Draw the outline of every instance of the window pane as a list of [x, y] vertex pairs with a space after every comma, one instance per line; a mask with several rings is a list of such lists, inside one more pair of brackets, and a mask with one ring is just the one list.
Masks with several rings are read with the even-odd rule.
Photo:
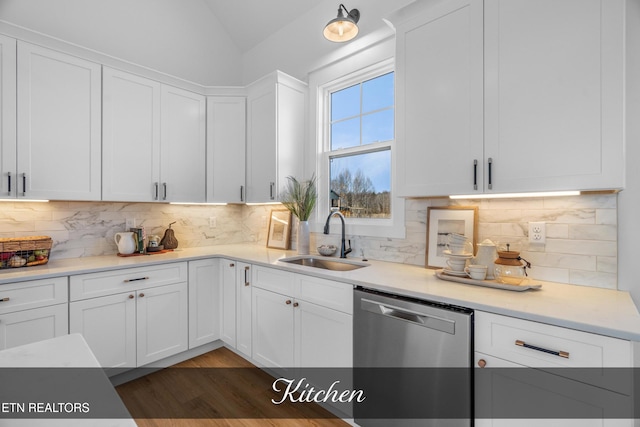
[[355, 85], [331, 94], [331, 121], [333, 121], [355, 116], [360, 114], [360, 85]]
[[388, 141], [394, 139], [394, 110], [384, 110], [379, 112], [373, 113], [362, 117], [362, 144], [367, 144], [377, 142]]
[[333, 150], [352, 147], [360, 145], [360, 117], [356, 117], [356, 118], [343, 121], [332, 124], [331, 129], [331, 150]]
[[382, 76], [367, 81], [362, 84], [362, 112], [364, 113], [394, 106], [394, 73], [389, 73]]
[[391, 212], [391, 150], [381, 151], [342, 157], [335, 157], [330, 159], [330, 174], [331, 178], [330, 193], [331, 201], [339, 196], [341, 212], [347, 217], [370, 218], [391, 218]]

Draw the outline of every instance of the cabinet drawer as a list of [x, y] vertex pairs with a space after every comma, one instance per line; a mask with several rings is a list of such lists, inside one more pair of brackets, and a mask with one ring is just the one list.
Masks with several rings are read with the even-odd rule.
[[286, 295], [292, 296], [294, 291], [294, 286], [293, 281], [294, 277], [293, 273], [272, 268], [257, 266], [253, 266], [253, 273], [252, 278], [254, 286], [260, 288]]
[[181, 263], [171, 263], [149, 267], [142, 267], [108, 271], [74, 276], [70, 276], [70, 300], [73, 301], [130, 291], [151, 287], [178, 283], [187, 281], [188, 273], [187, 262]]
[[[632, 356], [631, 345], [629, 341], [526, 320], [476, 311], [475, 316], [475, 350], [486, 354], [529, 367], [544, 368], [630, 368], [632, 364]], [[627, 370], [613, 370], [593, 369], [585, 370], [553, 369], [549, 371], [560, 375], [585, 381], [585, 375], [588, 375], [588, 383], [625, 393], [629, 392], [627, 381], [618, 381], [615, 377]]]
[[5, 285], [0, 286], [0, 314], [9, 313], [29, 309], [58, 304], [67, 302], [68, 296], [67, 285], [68, 281], [68, 277], [59, 277], [57, 278], [36, 280]]
[[353, 286], [348, 284], [310, 276], [296, 274], [294, 283], [295, 285], [294, 298], [314, 303], [325, 307], [330, 308], [349, 314], [353, 314]]

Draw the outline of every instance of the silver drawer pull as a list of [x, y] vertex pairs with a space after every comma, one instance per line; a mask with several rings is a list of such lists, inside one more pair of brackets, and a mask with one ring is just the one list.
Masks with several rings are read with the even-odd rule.
[[516, 340], [515, 345], [523, 347], [553, 355], [568, 359], [569, 359], [569, 352], [563, 351], [557, 351], [544, 348], [525, 343], [525, 342], [520, 340]]
[[125, 279], [124, 282], [126, 283], [131, 282], [144, 280], [148, 280], [150, 278], [148, 277], [140, 277], [142, 278], [129, 279]]
[[10, 301], [10, 297], [4, 297], [6, 298], [2, 298], [1, 297], [0, 302], [6, 302]]

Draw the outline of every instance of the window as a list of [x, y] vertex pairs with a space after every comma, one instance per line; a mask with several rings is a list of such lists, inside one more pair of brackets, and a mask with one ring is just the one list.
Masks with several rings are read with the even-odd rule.
[[351, 81], [340, 86], [328, 89], [329, 101], [328, 139], [326, 155], [329, 165], [329, 199], [331, 207], [339, 208], [346, 218], [390, 219], [392, 215], [392, 157], [392, 147], [394, 139], [394, 72], [387, 72], [373, 77], [368, 76], [355, 84]]

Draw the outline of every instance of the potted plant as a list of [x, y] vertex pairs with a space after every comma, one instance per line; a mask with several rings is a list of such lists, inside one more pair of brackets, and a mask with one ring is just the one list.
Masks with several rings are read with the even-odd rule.
[[304, 181], [300, 181], [292, 176], [288, 176], [284, 190], [281, 194], [280, 201], [292, 214], [298, 218], [298, 241], [297, 248], [299, 254], [309, 254], [309, 218], [316, 204], [317, 198], [316, 178], [314, 173], [310, 179]]

